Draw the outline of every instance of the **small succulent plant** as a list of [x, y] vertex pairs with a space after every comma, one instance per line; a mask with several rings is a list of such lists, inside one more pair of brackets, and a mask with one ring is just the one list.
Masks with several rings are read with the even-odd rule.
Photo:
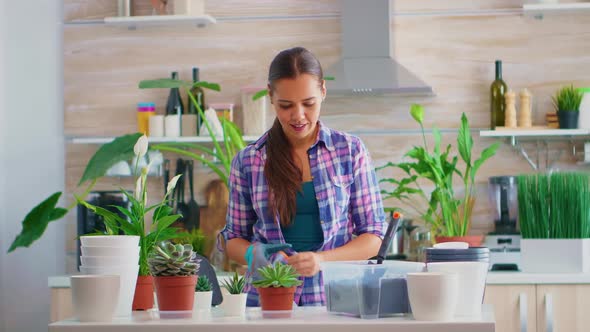
[[230, 279], [226, 279], [222, 281], [222, 286], [226, 288], [230, 294], [241, 294], [245, 285], [245, 279], [242, 275], [241, 277], [237, 272], [234, 272], [234, 276]]
[[212, 286], [211, 283], [206, 275], [202, 275], [198, 277], [197, 282], [195, 289], [196, 292], [207, 292], [212, 290]]
[[153, 249], [148, 258], [148, 262], [152, 276], [187, 276], [197, 274], [199, 267], [199, 263], [196, 259], [196, 254], [193, 250], [192, 245], [188, 244], [177, 244], [175, 245], [168, 241], [161, 243]]
[[274, 263], [276, 264], [264, 266], [258, 269], [261, 279], [253, 281], [252, 285], [257, 288], [278, 287], [283, 287], [288, 288], [301, 285], [302, 281], [298, 279], [299, 275], [291, 265], [285, 264], [280, 262]]

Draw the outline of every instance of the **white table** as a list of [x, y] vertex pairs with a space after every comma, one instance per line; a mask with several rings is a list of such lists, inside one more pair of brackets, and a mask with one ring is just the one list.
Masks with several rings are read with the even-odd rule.
[[56, 322], [49, 325], [49, 332], [113, 332], [117, 331], [132, 332], [147, 332], [154, 331], [171, 332], [193, 332], [197, 331], [224, 332], [277, 332], [329, 332], [333, 331], [342, 332], [476, 332], [494, 332], [495, 325], [493, 312], [491, 306], [484, 306], [482, 316], [478, 318], [458, 319], [447, 322], [431, 322], [415, 321], [411, 316], [386, 318], [370, 320], [334, 315], [327, 312], [325, 307], [303, 307], [294, 309], [293, 313], [291, 318], [263, 318], [259, 308], [248, 308], [245, 317], [222, 317], [218, 308], [214, 308], [211, 313], [194, 313], [193, 318], [177, 319], [159, 319], [154, 312], [134, 312], [133, 317], [123, 318], [115, 318], [111, 323], [81, 323], [74, 320], [65, 320]]

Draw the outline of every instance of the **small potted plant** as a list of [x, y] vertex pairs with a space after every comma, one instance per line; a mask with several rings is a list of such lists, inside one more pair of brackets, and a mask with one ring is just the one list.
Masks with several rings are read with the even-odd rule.
[[241, 276], [235, 271], [231, 279], [226, 279], [222, 281], [222, 286], [226, 289], [229, 294], [224, 294], [224, 299], [221, 305], [225, 316], [240, 316], [244, 315], [246, 306], [247, 294], [243, 292], [245, 284], [245, 278]]
[[197, 283], [197, 275], [199, 268], [199, 262], [195, 261], [196, 254], [190, 244], [172, 244], [169, 240], [161, 243], [152, 250], [148, 259], [149, 267], [155, 283], [158, 305], [160, 311], [192, 311], [194, 302], [194, 297], [195, 287]]
[[[252, 285], [257, 289], [261, 306], [263, 313], [275, 311], [291, 311], [293, 306], [294, 294], [297, 286], [301, 285], [302, 281], [298, 279], [299, 275], [291, 265], [278, 262], [274, 264], [265, 266], [258, 269], [261, 278], [252, 282]], [[275, 315], [270, 314], [269, 317], [290, 317], [290, 313]]]
[[197, 281], [195, 289], [194, 300], [194, 309], [199, 310], [210, 311], [212, 302], [212, 296], [213, 292], [211, 283], [206, 275], [199, 275]]
[[583, 93], [571, 85], [561, 88], [552, 98], [558, 117], [559, 125], [560, 129], [574, 129], [578, 128], [578, 122], [580, 105], [583, 97]]

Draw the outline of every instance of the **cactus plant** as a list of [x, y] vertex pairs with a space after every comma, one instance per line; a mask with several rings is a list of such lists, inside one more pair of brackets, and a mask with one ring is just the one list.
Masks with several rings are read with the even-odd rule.
[[196, 275], [199, 269], [199, 263], [196, 259], [196, 254], [193, 250], [192, 245], [188, 244], [177, 244], [175, 245], [168, 241], [158, 244], [150, 254], [148, 262], [152, 275], [156, 277], [159, 276], [183, 276]]
[[201, 275], [203, 276], [199, 276], [197, 282], [195, 289], [196, 292], [207, 292], [212, 290], [212, 286], [207, 276], [205, 275]]
[[282, 287], [287, 288], [301, 285], [302, 281], [298, 279], [299, 275], [291, 265], [285, 264], [280, 262], [274, 263], [276, 264], [264, 266], [258, 269], [261, 279], [253, 281], [252, 285], [257, 288], [261, 288], [276, 287], [274, 288]]
[[241, 277], [237, 272], [234, 272], [234, 276], [230, 279], [226, 279], [222, 281], [222, 285], [227, 289], [230, 294], [241, 294], [245, 285], [245, 279], [242, 275]]

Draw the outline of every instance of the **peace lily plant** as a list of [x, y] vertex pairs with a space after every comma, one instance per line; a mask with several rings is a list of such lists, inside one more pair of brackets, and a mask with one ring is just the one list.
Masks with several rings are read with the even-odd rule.
[[[379, 183], [388, 183], [394, 185], [394, 190], [382, 190], [384, 200], [393, 198], [409, 207], [418, 215], [429, 224], [434, 235], [447, 237], [466, 236], [469, 231], [475, 198], [475, 175], [484, 162], [494, 155], [499, 147], [499, 143], [495, 143], [483, 150], [479, 158], [473, 161], [473, 140], [466, 115], [463, 112], [457, 139], [458, 156], [451, 156], [451, 143], [447, 146], [445, 150], [441, 150], [441, 134], [439, 129], [434, 127], [432, 131], [434, 138], [434, 146], [432, 152], [427, 145], [423, 123], [425, 109], [420, 105], [414, 104], [411, 108], [411, 116], [420, 126], [422, 134], [423, 146], [415, 146], [405, 154], [411, 161], [399, 163], [389, 163], [376, 169], [380, 170], [391, 167], [401, 170], [405, 174], [405, 178], [382, 178]], [[461, 179], [463, 193], [459, 194], [453, 184], [453, 179], [457, 176]], [[428, 195], [422, 187], [421, 180], [434, 185], [434, 190]], [[463, 169], [458, 165], [460, 157], [465, 167]]]
[[[36, 206], [27, 214], [22, 222], [23, 227], [21, 233], [16, 236], [8, 251], [11, 252], [20, 247], [28, 247], [42, 236], [49, 223], [61, 219], [71, 210], [86, 198], [98, 180], [106, 174], [107, 170], [120, 161], [127, 161], [140, 154], [145, 154], [148, 148], [148, 140], [139, 133], [122, 135], [111, 142], [101, 146], [89, 161], [77, 186], [87, 184], [86, 188], [71, 205], [65, 208], [56, 206], [63, 192], [55, 192]], [[188, 93], [190, 100], [194, 104], [210, 135], [213, 144], [213, 148], [204, 145], [185, 143], [168, 143], [151, 145], [148, 149], [170, 152], [185, 156], [199, 161], [216, 173], [224, 182], [228, 182], [232, 159], [239, 150], [243, 149], [245, 145], [242, 134], [237, 126], [229, 120], [221, 119], [223, 131], [223, 137], [216, 137], [202, 110], [193, 95]], [[196, 86], [220, 92], [219, 84], [202, 81], [193, 83], [180, 80], [165, 78], [167, 79], [145, 80], [140, 82], [139, 88], [143, 89], [158, 88], [183, 88], [187, 91]], [[132, 204], [133, 215], [138, 225], [144, 222], [139, 217], [142, 211], [149, 212], [151, 207], [145, 207], [145, 199], [148, 194], [144, 192], [143, 196], [133, 197]], [[169, 226], [171, 218], [160, 219], [169, 216], [170, 210], [163, 205], [157, 211], [156, 219], [163, 225]], [[145, 191], [145, 181], [147, 174], [142, 174], [136, 183], [136, 193]], [[170, 190], [168, 188], [166, 196], [160, 204], [167, 200]], [[101, 209], [96, 206], [96, 211], [107, 213]], [[115, 231], [111, 222], [110, 231]], [[190, 150], [197, 150], [202, 154], [195, 153]], [[131, 231], [126, 223], [127, 231]], [[209, 159], [201, 154], [209, 156]], [[165, 230], [164, 235], [169, 234]]]

